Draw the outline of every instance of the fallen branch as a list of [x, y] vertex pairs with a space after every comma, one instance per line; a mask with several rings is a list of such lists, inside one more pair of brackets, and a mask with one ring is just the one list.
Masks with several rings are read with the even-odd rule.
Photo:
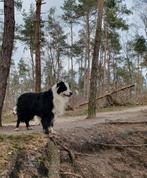
[[140, 147], [147, 146], [147, 144], [138, 144], [134, 145], [130, 144], [130, 146], [128, 143], [128, 145], [114, 144], [98, 143], [96, 144], [101, 146], [108, 147], [113, 147], [117, 148], [128, 147]]
[[147, 121], [129, 121], [131, 122], [127, 121], [122, 121], [124, 122], [116, 121], [107, 121], [104, 123], [109, 124], [147, 124]]
[[[129, 88], [131, 88], [135, 86], [134, 84], [126, 86], [125, 86], [116, 90], [113, 91], [105, 94], [96, 98], [96, 100], [103, 99], [101, 98], [109, 97], [111, 95], [121, 91], [125, 90]], [[83, 106], [88, 104], [88, 102], [85, 102], [81, 104], [78, 106]]]

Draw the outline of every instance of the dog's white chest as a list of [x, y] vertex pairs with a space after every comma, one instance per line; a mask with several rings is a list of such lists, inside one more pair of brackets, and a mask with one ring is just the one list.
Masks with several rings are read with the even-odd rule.
[[63, 115], [65, 110], [67, 106], [68, 100], [68, 98], [64, 98], [59, 96], [57, 97], [55, 97], [53, 101], [54, 107], [53, 112], [58, 116], [59, 116]]

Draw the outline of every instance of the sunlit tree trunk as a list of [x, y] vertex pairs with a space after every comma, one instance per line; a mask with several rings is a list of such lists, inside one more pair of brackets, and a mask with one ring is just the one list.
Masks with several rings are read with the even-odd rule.
[[4, 30], [3, 37], [2, 48], [0, 52], [0, 126], [2, 126], [2, 120], [1, 118], [2, 114], [2, 110], [5, 96], [6, 92], [7, 82], [10, 69], [11, 60], [13, 47], [14, 35], [15, 20], [14, 17], [14, 0], [5, 0], [4, 3]]
[[71, 84], [73, 88], [74, 73], [74, 71], [73, 67], [74, 69], [73, 64], [74, 66], [73, 61], [73, 24], [71, 21], [70, 28], [70, 33], [71, 37], [70, 35], [71, 39], [71, 44], [70, 53], [71, 57], [70, 55], [71, 65], [71, 79], [72, 83]]
[[89, 22], [90, 24], [89, 20], [90, 22], [89, 17], [89, 12], [87, 12], [86, 15], [86, 61], [85, 61], [86, 63], [85, 67], [84, 82], [84, 96], [88, 101], [89, 95], [90, 79], [90, 26]]
[[40, 92], [41, 90], [41, 66], [40, 51], [40, 39], [41, 33], [40, 26], [41, 20], [40, 16], [41, 10], [41, 6], [42, 0], [36, 0], [36, 19], [35, 34], [35, 90], [36, 92]]
[[98, 7], [97, 22], [95, 38], [94, 49], [92, 61], [91, 79], [90, 84], [90, 94], [88, 108], [88, 118], [95, 118], [96, 116], [96, 103], [97, 87], [98, 71], [98, 62], [99, 54], [101, 39], [101, 32], [102, 20], [103, 12], [104, 0], [98, 0]]

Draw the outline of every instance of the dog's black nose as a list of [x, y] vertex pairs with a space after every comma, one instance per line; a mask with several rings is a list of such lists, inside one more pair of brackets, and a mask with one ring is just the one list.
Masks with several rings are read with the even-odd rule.
[[73, 95], [72, 91], [71, 93], [70, 91], [70, 96]]

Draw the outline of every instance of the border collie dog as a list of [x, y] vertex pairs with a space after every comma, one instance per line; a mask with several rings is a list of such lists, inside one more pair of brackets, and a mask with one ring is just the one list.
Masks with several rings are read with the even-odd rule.
[[59, 116], [63, 114], [68, 103], [69, 99], [69, 98], [72, 94], [72, 92], [69, 87], [68, 83], [61, 81], [59, 83], [55, 84], [52, 88], [45, 92], [37, 93], [25, 93], [19, 96], [18, 100], [17, 101], [16, 108], [17, 120], [16, 129], [14, 130], [18, 130], [20, 123], [21, 122], [25, 122], [27, 129], [29, 129], [29, 121], [33, 119], [34, 116], [37, 116], [41, 118], [41, 121], [44, 133], [47, 134], [49, 133], [48, 127], [52, 131], [54, 121], [54, 117], [57, 115]]

